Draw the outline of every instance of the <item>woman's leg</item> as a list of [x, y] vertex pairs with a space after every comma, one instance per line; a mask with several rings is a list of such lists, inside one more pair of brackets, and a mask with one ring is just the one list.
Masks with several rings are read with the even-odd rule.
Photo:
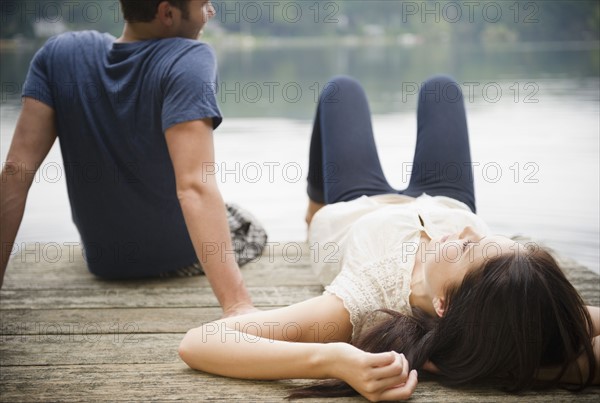
[[408, 188], [401, 193], [411, 196], [417, 197], [423, 193], [433, 196], [447, 196], [465, 203], [474, 212], [476, 211], [468, 132], [464, 102], [460, 86], [451, 78], [444, 76], [435, 76], [424, 83], [419, 94], [417, 143], [410, 182]]
[[353, 78], [341, 76], [331, 80], [325, 88], [320, 98], [311, 139], [308, 180], [308, 194], [314, 205], [353, 200], [363, 195], [373, 195], [396, 192], [388, 183], [382, 171], [373, 136], [370, 112], [364, 90]]

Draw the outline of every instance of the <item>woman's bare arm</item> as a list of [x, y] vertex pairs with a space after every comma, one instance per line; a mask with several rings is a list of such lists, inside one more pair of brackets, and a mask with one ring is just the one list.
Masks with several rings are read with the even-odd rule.
[[[592, 343], [593, 351], [596, 363], [596, 369], [592, 383], [597, 385], [600, 384], [600, 307], [586, 306], [592, 319]], [[568, 367], [560, 381], [565, 383], [580, 384], [582, 375], [585, 380], [589, 372], [587, 355], [583, 354]], [[553, 380], [560, 372], [561, 368], [557, 367], [547, 367], [540, 370], [537, 377], [540, 380]]]
[[313, 379], [336, 378], [346, 381], [360, 393], [371, 400], [395, 400], [409, 398], [416, 387], [417, 381], [416, 371], [409, 372], [408, 363], [402, 355], [391, 352], [377, 354], [367, 353], [348, 344], [352, 331], [349, 315], [340, 299], [331, 295], [325, 295], [284, 308], [266, 311], [215, 321], [189, 331], [182, 341], [179, 350], [181, 358], [192, 368], [224, 376], [248, 379], [278, 379], [309, 378]]
[[[576, 384], [580, 384], [583, 376], [583, 380], [587, 379], [589, 369], [588, 366], [588, 360], [586, 355], [582, 355], [574, 362], [569, 366], [561, 378], [560, 381], [564, 383]], [[592, 339], [593, 350], [596, 363], [596, 371], [591, 384], [600, 385], [600, 336], [597, 336]], [[540, 369], [536, 378], [543, 381], [550, 381], [555, 379], [561, 371], [561, 367], [545, 367]]]
[[593, 326], [593, 331], [592, 335], [593, 337], [598, 336], [600, 336], [600, 307], [591, 306], [587, 306], [588, 311], [592, 320]]
[[258, 379], [275, 379], [305, 377], [310, 378], [321, 378], [327, 375], [313, 370], [322, 370], [323, 366], [313, 361], [321, 358], [321, 353], [329, 351], [323, 343], [336, 342], [349, 342], [352, 330], [349, 315], [341, 301], [335, 296], [328, 295], [318, 297], [290, 306], [269, 311], [262, 311], [212, 322], [189, 331], [181, 343], [179, 351], [182, 358], [190, 367], [227, 376]]

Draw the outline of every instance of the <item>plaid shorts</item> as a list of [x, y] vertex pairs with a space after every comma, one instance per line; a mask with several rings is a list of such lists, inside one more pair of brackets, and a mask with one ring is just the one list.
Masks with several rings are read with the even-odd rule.
[[[237, 263], [240, 267], [253, 260], [262, 254], [267, 242], [267, 233], [258, 220], [247, 211], [234, 204], [226, 203], [227, 214], [229, 227], [232, 239], [232, 245], [234, 249]], [[193, 263], [193, 265], [166, 272], [160, 274], [160, 277], [185, 277], [203, 275], [204, 272], [199, 262]]]

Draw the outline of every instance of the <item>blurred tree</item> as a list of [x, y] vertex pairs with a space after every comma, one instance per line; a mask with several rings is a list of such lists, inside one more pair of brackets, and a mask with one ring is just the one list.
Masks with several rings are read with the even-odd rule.
[[[394, 36], [407, 33], [431, 40], [447, 39], [457, 42], [475, 43], [490, 41], [565, 41], [598, 40], [600, 35], [600, 3], [596, 0], [537, 0], [482, 1], [478, 2], [426, 0], [418, 1], [392, 0], [286, 0], [264, 1], [214, 0], [217, 14], [213, 22], [226, 32], [245, 34], [260, 37], [317, 37], [338, 35], [381, 35]], [[70, 29], [93, 29], [119, 35], [123, 24], [118, 0], [2, 0], [0, 38], [12, 38], [16, 36], [35, 37], [34, 26], [42, 21], [48, 23], [64, 23]], [[501, 14], [496, 20], [497, 9]]]

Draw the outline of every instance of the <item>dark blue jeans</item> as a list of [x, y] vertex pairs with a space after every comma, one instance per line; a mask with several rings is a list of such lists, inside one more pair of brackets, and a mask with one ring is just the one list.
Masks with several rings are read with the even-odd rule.
[[326, 204], [352, 200], [364, 195], [370, 196], [393, 193], [417, 197], [424, 193], [434, 196], [447, 196], [465, 203], [472, 211], [476, 212], [468, 132], [463, 98], [460, 86], [447, 76], [436, 76], [424, 82], [419, 93], [417, 142], [409, 185], [405, 190], [399, 191], [389, 185], [383, 173], [374, 140], [370, 112], [365, 92], [356, 80], [341, 75], [331, 80], [325, 88], [319, 100], [311, 141], [308, 180], [308, 195], [313, 201]]

